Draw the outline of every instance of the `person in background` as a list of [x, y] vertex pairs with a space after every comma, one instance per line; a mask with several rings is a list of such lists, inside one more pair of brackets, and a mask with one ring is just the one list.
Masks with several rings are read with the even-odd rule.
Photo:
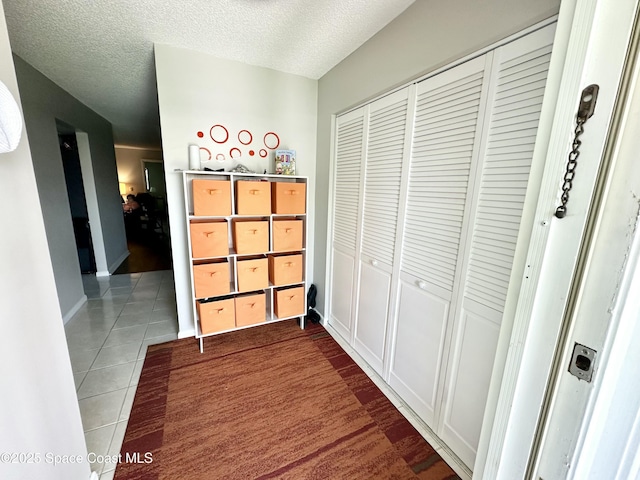
[[132, 194], [128, 194], [127, 196], [127, 200], [123, 205], [123, 209], [125, 213], [131, 213], [135, 210], [139, 209], [140, 208], [140, 204], [136, 201], [136, 197]]

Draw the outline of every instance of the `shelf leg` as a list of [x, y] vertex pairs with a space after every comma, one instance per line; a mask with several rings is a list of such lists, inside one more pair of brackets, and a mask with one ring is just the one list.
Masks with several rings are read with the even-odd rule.
[[305, 316], [301, 316], [300, 319], [300, 328], [304, 330], [305, 328]]
[[199, 339], [200, 349], [200, 353], [203, 353], [204, 352], [203, 345], [203, 338], [201, 338]]

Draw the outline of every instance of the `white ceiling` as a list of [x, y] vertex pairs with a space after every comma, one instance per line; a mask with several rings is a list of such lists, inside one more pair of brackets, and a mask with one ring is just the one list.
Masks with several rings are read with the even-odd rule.
[[140, 146], [160, 146], [159, 123], [152, 44], [161, 43], [208, 53], [215, 56], [318, 79], [412, 4], [414, 0], [183, 0], [2, 0], [4, 7], [13, 51], [68, 92], [111, 122], [116, 144]]

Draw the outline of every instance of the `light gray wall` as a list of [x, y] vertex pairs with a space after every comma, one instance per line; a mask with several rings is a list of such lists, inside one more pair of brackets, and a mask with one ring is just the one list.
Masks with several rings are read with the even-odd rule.
[[331, 129], [331, 116], [363, 102], [480, 49], [558, 13], [560, 0], [539, 0], [535, 1], [515, 0], [417, 0], [413, 5], [319, 80], [318, 107], [317, 161], [316, 165], [315, 256], [314, 280], [318, 288], [317, 308], [324, 310], [327, 216], [329, 178]]
[[[90, 471], [73, 376], [68, 353], [43, 221], [43, 213], [38, 201], [35, 175], [27, 136], [24, 132], [19, 147], [12, 153], [0, 153], [0, 190], [5, 201], [0, 202], [0, 266], [0, 320], [2, 327], [0, 338], [0, 377], [2, 381], [2, 395], [0, 413], [0, 452], [39, 453], [41, 462], [35, 463], [0, 463], [0, 477], [4, 479], [49, 479], [53, 480], [88, 479]], [[8, 88], [19, 104], [18, 89], [2, 4], [0, 0], [0, 79]], [[84, 461], [79, 464], [64, 463], [56, 466], [47, 462], [45, 455], [50, 452], [55, 455], [81, 456]]]
[[104, 236], [104, 247], [107, 265], [111, 266], [126, 254], [127, 249], [119, 190], [111, 124], [51, 81], [19, 57], [14, 56], [16, 71], [21, 94], [38, 188], [38, 193], [44, 216], [45, 225], [53, 266], [61, 309], [64, 315], [76, 306], [84, 295], [65, 183], [56, 125], [56, 118], [88, 134], [102, 232]]

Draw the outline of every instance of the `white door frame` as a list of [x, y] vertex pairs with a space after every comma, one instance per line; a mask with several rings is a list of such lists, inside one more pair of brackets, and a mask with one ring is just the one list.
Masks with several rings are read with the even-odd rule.
[[[501, 337], [490, 393], [484, 427], [474, 473], [476, 478], [511, 480], [524, 477], [536, 439], [536, 430], [558, 339], [563, 329], [563, 319], [590, 211], [592, 198], [615, 103], [637, 0], [563, 0], [560, 12], [557, 37], [549, 78], [550, 97], [545, 98], [534, 162], [538, 155], [543, 155], [543, 170], [532, 172], [532, 178], [540, 174], [539, 188], [533, 181], [525, 209], [520, 237], [527, 235], [516, 253], [519, 270], [523, 272], [516, 289], [511, 288], [504, 320], [514, 323], [512, 330]], [[582, 89], [593, 82], [601, 86], [595, 115], [586, 123], [579, 166], [570, 199], [568, 215], [561, 220], [552, 216], [559, 201], [560, 188], [575, 125], [575, 115]], [[568, 445], [566, 449], [558, 448], [552, 453], [559, 459], [571, 459], [573, 452]]]
[[75, 133], [77, 143], [85, 194], [95, 261], [96, 265], [96, 277], [108, 276], [111, 274], [107, 260], [99, 208], [91, 155], [89, 138], [87, 133], [77, 130]]

